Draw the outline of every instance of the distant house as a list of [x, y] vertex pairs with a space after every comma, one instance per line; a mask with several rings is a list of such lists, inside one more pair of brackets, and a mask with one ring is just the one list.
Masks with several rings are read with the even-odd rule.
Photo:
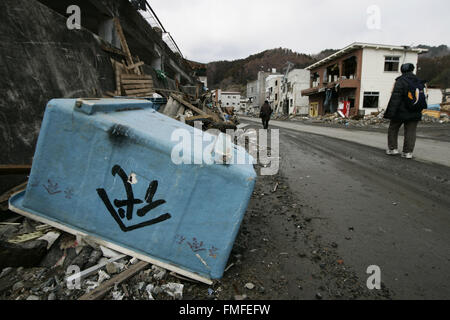
[[270, 74], [266, 79], [265, 83], [266, 93], [265, 100], [269, 101], [270, 105], [271, 105], [272, 109], [277, 110], [282, 107], [281, 89], [283, 77], [283, 75], [275, 74]]
[[272, 69], [266, 72], [264, 71], [259, 71], [257, 76], [257, 80], [253, 81], [247, 83], [247, 100], [250, 101], [250, 108], [255, 109], [259, 109], [264, 103], [267, 98], [266, 93], [266, 81], [269, 76], [273, 75], [277, 75], [276, 69]]
[[308, 89], [310, 86], [310, 71], [305, 69], [294, 69], [289, 72], [286, 79], [282, 80], [284, 81], [282, 88], [282, 106], [283, 110], [282, 113], [291, 115], [296, 114], [305, 115], [309, 113], [309, 99], [301, 94], [302, 90]]
[[418, 55], [429, 50], [424, 49], [399, 46], [382, 45], [361, 43], [354, 43], [307, 68], [311, 73], [310, 88], [302, 91], [303, 96], [309, 97], [310, 116], [323, 115], [327, 113], [333, 113], [337, 111], [340, 104], [347, 103], [350, 107], [350, 115], [365, 114], [386, 109], [396, 78], [401, 75], [400, 66], [405, 63], [411, 63], [417, 67]]
[[241, 93], [239, 92], [229, 92], [220, 90], [216, 90], [213, 95], [214, 99], [217, 93], [218, 95], [217, 101], [222, 104], [220, 106], [228, 108], [233, 107], [236, 111], [240, 109], [241, 105]]

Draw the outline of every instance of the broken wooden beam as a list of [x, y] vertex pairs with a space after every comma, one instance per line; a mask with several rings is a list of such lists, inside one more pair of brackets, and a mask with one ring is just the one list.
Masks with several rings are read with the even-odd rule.
[[194, 106], [188, 102], [174, 94], [169, 95], [175, 100], [195, 112], [199, 115], [207, 116], [207, 113], [200, 109]]
[[98, 300], [104, 297], [116, 284], [120, 284], [125, 281], [132, 277], [150, 265], [149, 263], [142, 261], [127, 270], [119, 274], [111, 279], [106, 281], [97, 288], [91, 292], [84, 295], [77, 300], [89, 301], [90, 300]]
[[0, 175], [12, 175], [29, 174], [31, 170], [32, 165], [0, 165]]
[[129, 70], [131, 70], [139, 67], [144, 65], [145, 63], [141, 61], [141, 62], [136, 63], [132, 65], [125, 67]]
[[76, 280], [82, 280], [82, 279], [91, 275], [95, 273], [99, 270], [105, 267], [109, 263], [111, 263], [124, 258], [126, 257], [126, 255], [120, 254], [116, 256], [94, 266], [80, 272], [72, 275], [66, 278], [65, 281], [68, 283], [72, 283]]
[[185, 118], [185, 121], [198, 121], [207, 120], [214, 121], [214, 118], [212, 116], [208, 115], [201, 115], [197, 116]]
[[102, 44], [101, 46], [100, 46], [102, 50], [108, 52], [116, 54], [122, 56], [126, 57], [126, 55], [123, 51], [113, 47]]
[[187, 95], [193, 97], [194, 97], [194, 96], [188, 93], [187, 94], [180, 91], [168, 89], [158, 88], [153, 89], [157, 92], [166, 93], [172, 93], [182, 95]]
[[[120, 23], [119, 18], [115, 17], [114, 20], [115, 27], [120, 40], [121, 45], [122, 49], [126, 55], [128, 65], [133, 65], [134, 63], [133, 59], [126, 40], [122, 27]], [[140, 72], [138, 68], [136, 68], [137, 73], [140, 74]]]

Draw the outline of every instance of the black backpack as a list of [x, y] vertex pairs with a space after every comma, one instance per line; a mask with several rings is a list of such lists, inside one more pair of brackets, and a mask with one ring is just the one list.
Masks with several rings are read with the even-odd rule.
[[417, 78], [405, 78], [404, 79], [408, 85], [407, 91], [406, 102], [406, 106], [409, 111], [414, 112], [422, 112], [423, 110], [428, 108], [427, 102], [427, 98], [425, 92], [425, 86], [423, 81]]

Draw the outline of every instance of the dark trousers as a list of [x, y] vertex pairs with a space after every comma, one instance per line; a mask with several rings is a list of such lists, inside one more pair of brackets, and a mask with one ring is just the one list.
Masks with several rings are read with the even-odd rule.
[[262, 121], [264, 129], [268, 129], [269, 125], [270, 118], [264, 118], [263, 116]]
[[417, 127], [419, 122], [417, 121], [410, 121], [406, 122], [398, 121], [391, 120], [388, 133], [388, 145], [390, 150], [398, 149], [398, 137], [399, 131], [402, 125], [404, 125], [404, 142], [403, 153], [413, 153], [415, 148]]

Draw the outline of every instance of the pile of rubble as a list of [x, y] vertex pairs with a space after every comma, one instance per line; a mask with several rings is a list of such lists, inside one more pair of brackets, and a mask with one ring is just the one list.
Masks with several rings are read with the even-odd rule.
[[[332, 125], [343, 125], [347, 127], [364, 127], [368, 126], [375, 127], [387, 127], [390, 121], [384, 118], [384, 112], [374, 112], [369, 115], [363, 116], [356, 116], [349, 118], [344, 118], [337, 113], [317, 117], [303, 116], [279, 116], [273, 119], [280, 120], [287, 120], [300, 121], [314, 124], [318, 123]], [[442, 124], [450, 122], [448, 113], [444, 112], [425, 110], [421, 120], [426, 123], [438, 123]]]
[[76, 237], [46, 225], [41, 224], [23, 217], [14, 215], [0, 223], [0, 299], [19, 300], [95, 300], [99, 299], [118, 300], [161, 300], [182, 299], [185, 285], [180, 282], [181, 277], [164, 269], [121, 254], [92, 242], [88, 239]]
[[203, 125], [202, 130], [217, 129], [223, 132], [229, 129], [236, 130], [239, 123], [235, 114], [233, 108], [221, 108], [220, 104], [214, 101], [211, 91], [200, 96], [196, 97], [184, 94], [172, 92], [168, 97], [167, 103], [160, 108], [159, 112], [189, 125], [194, 126], [196, 122], [202, 122]]
[[296, 121], [300, 121], [313, 124], [317, 124], [338, 125], [342, 125], [348, 127], [362, 127], [369, 126], [384, 127], [390, 122], [382, 117], [384, 117], [384, 113], [380, 112], [376, 112], [366, 116], [357, 116], [349, 118], [345, 118], [341, 116], [337, 113], [329, 114], [322, 116], [316, 117], [312, 117], [298, 116], [290, 117], [291, 120]]

